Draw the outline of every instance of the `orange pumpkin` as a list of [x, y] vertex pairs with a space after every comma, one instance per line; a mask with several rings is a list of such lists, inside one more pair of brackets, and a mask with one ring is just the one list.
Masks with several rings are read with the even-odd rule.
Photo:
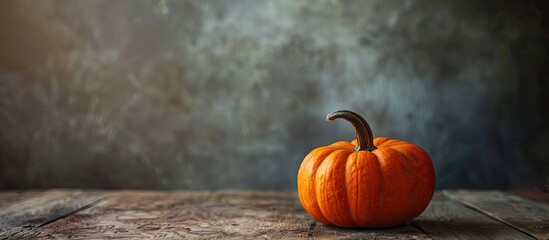
[[322, 223], [344, 227], [384, 227], [401, 225], [421, 214], [428, 205], [434, 192], [435, 182], [435, 174], [432, 162], [428, 154], [418, 146], [404, 141], [383, 137], [373, 138], [371, 129], [365, 119], [355, 112], [343, 110], [332, 113], [327, 116], [327, 121], [331, 121], [341, 118], [351, 122], [355, 128], [357, 139], [351, 142], [339, 141], [327, 146], [316, 148], [307, 155], [300, 166], [297, 178], [298, 196], [305, 210], [313, 217]]

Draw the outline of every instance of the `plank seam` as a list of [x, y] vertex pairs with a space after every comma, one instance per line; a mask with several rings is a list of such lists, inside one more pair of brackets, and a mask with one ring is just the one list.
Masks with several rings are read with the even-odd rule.
[[37, 226], [34, 228], [39, 228], [47, 225], [61, 219], [74, 214], [83, 210], [85, 210], [97, 205], [100, 202], [106, 199], [107, 197], [108, 196], [104, 196], [97, 199], [90, 202], [91, 203], [86, 204], [83, 206], [60, 216], [56, 218], [52, 219]]
[[427, 233], [420, 225], [416, 223], [412, 220], [411, 222], [410, 220], [410, 225], [415, 228], [417, 229], [427, 236], [431, 239], [435, 239]]
[[529, 232], [524, 230], [519, 227], [507, 222], [499, 217], [494, 215], [489, 212], [482, 209], [478, 207], [473, 204], [466, 201], [453, 196], [446, 190], [443, 190], [442, 193], [445, 196], [457, 203], [473, 210], [483, 214], [504, 224], [505, 224], [525, 234], [534, 238], [534, 239], [538, 239], [539, 238], [535, 235]]

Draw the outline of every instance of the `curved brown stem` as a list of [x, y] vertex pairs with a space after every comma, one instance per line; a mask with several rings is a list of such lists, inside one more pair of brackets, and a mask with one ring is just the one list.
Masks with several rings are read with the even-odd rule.
[[339, 110], [341, 111], [336, 111], [327, 115], [326, 121], [332, 121], [336, 119], [341, 118], [350, 122], [354, 126], [358, 144], [354, 151], [364, 150], [371, 151], [378, 149], [374, 145], [372, 130], [367, 122], [362, 116], [357, 113], [347, 110]]

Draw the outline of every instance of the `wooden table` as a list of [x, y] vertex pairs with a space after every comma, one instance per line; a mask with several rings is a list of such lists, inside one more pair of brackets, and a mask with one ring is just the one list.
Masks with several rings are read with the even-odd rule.
[[468, 191], [464, 190], [440, 191], [436, 193], [428, 209], [420, 216], [409, 223], [400, 227], [381, 229], [347, 229], [323, 225], [312, 219], [302, 208], [295, 192], [221, 191], [113, 191], [69, 190], [27, 190], [25, 191], [0, 191], [0, 239], [35, 238], [84, 238], [99, 239], [112, 238], [201, 238], [269, 239], [290, 238], [303, 238], [326, 239], [339, 238], [350, 239], [379, 239], [392, 238], [417, 239], [549, 239], [549, 213], [548, 194], [541, 193], [536, 202], [510, 193], [495, 191]]

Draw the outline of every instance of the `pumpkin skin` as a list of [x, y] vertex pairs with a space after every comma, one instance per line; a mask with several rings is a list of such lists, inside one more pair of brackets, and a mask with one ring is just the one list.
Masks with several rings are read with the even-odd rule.
[[[428, 205], [433, 195], [435, 186], [435, 174], [432, 162], [428, 154], [418, 146], [404, 141], [384, 137], [372, 138], [371, 131], [367, 125], [370, 134], [369, 139], [373, 143], [370, 150], [357, 150], [358, 143], [356, 139], [351, 142], [339, 141], [327, 146], [316, 148], [305, 157], [300, 167], [297, 178], [297, 186], [299, 198], [305, 210], [314, 218], [322, 223], [344, 227], [389, 227], [403, 224], [421, 214]], [[358, 139], [360, 129], [356, 127]]]

